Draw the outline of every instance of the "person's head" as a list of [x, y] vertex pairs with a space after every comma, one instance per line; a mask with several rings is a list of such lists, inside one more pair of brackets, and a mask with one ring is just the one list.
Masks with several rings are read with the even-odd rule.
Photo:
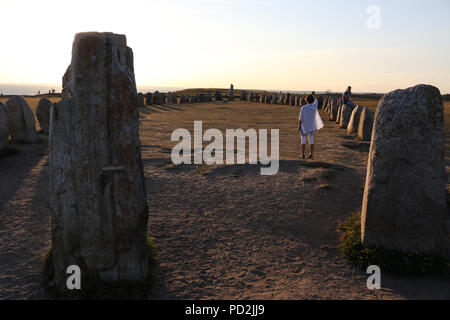
[[351, 92], [352, 87], [350, 86], [348, 86], [347, 91]]
[[310, 104], [314, 102], [314, 96], [313, 95], [309, 95], [306, 97], [306, 101]]

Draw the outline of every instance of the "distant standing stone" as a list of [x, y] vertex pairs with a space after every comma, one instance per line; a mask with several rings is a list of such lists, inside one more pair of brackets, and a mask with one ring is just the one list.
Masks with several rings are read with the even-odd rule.
[[247, 101], [248, 97], [247, 96], [247, 92], [244, 90], [242, 90], [240, 96], [240, 101]]
[[336, 107], [338, 108], [337, 115], [335, 121], [338, 125], [340, 123], [341, 111], [341, 106]]
[[360, 116], [360, 119], [358, 129], [358, 135], [361, 140], [366, 141], [371, 141], [372, 132], [373, 120], [374, 122], [373, 113], [366, 107], [364, 107]]
[[343, 104], [341, 107], [340, 121], [339, 126], [340, 128], [344, 128], [346, 129], [350, 120], [350, 119], [353, 109], [354, 108], [346, 104]]
[[12, 142], [21, 142], [32, 143], [38, 140], [36, 131], [35, 122], [35, 118], [33, 113], [27, 102], [23, 97], [19, 96], [12, 96], [5, 104], [7, 109], [8, 119], [8, 124]]
[[218, 90], [216, 90], [215, 95], [215, 100], [218, 101], [222, 101], [223, 99], [222, 93]]
[[144, 108], [144, 97], [143, 93], [137, 93], [136, 97], [137, 99], [137, 107], [140, 108]]
[[230, 86], [230, 88], [228, 92], [228, 101], [233, 101], [234, 97], [234, 87], [232, 83]]
[[349, 134], [353, 134], [358, 132], [358, 130], [360, 118], [361, 112], [362, 114], [363, 107], [358, 105], [353, 109], [347, 128], [347, 133]]
[[152, 104], [152, 94], [153, 93], [149, 92], [148, 93], [147, 92], [145, 96], [146, 104], [147, 106], [151, 106]]
[[43, 133], [48, 134], [49, 132], [50, 113], [50, 109], [52, 104], [51, 101], [45, 98], [41, 98], [37, 106], [36, 112], [36, 116], [38, 120], [40, 126]]
[[444, 110], [441, 94], [437, 88], [429, 85], [419, 85], [403, 90], [396, 90], [383, 96], [379, 103], [374, 124], [374, 131], [369, 156], [362, 208], [361, 225], [363, 246], [368, 247], [378, 246], [403, 252], [435, 254], [450, 258], [449, 227], [449, 215], [447, 211], [444, 159]]

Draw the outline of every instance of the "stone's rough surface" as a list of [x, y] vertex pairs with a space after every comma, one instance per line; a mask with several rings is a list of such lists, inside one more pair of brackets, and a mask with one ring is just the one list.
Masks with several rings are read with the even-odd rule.
[[234, 88], [233, 84], [231, 84], [228, 92], [228, 101], [233, 101], [234, 97]]
[[144, 108], [145, 104], [144, 103], [144, 95], [141, 93], [137, 93], [137, 107], [140, 108]]
[[12, 96], [6, 103], [7, 112], [8, 116], [8, 121], [9, 131], [11, 136], [11, 140], [15, 142], [21, 142], [32, 143], [38, 141], [35, 124], [35, 119], [34, 115], [25, 99], [20, 96]]
[[331, 101], [330, 108], [330, 120], [334, 120], [335, 121], [337, 117], [338, 111], [337, 101], [336, 99], [332, 99]]
[[163, 104], [162, 103], [161, 95], [159, 91], [155, 91], [152, 96], [153, 97], [152, 102], [152, 104], [157, 105]]
[[153, 93], [149, 92], [147, 94], [146, 92], [145, 99], [145, 103], [147, 106], [151, 106], [152, 104], [152, 94]]
[[[143, 281], [148, 276], [147, 231], [148, 215], [138, 125], [138, 114], [132, 50], [126, 45], [126, 36], [109, 33], [81, 33], [76, 35], [73, 44], [71, 67], [71, 98], [52, 105], [51, 113], [49, 166], [50, 184], [50, 203], [52, 214], [52, 258], [54, 270], [54, 283], [57, 290], [67, 293], [66, 281], [67, 277], [66, 270], [69, 265], [78, 265], [82, 271], [82, 279], [95, 278], [106, 282]], [[112, 167], [123, 167], [117, 171], [105, 169]]]
[[50, 109], [52, 104], [51, 101], [45, 98], [41, 98], [37, 106], [36, 112], [36, 116], [38, 120], [40, 126], [43, 133], [47, 134], [49, 133]]
[[358, 132], [358, 130], [360, 118], [361, 113], [363, 109], [363, 107], [358, 105], [353, 110], [351, 114], [349, 122], [347, 126], [347, 133], [349, 134], [353, 134]]
[[373, 122], [374, 122], [373, 113], [368, 108], [364, 107], [361, 113], [358, 128], [358, 136], [361, 140], [366, 141], [371, 141]]
[[415, 253], [437, 253], [450, 258], [449, 251], [449, 215], [447, 211], [446, 199], [444, 159], [444, 126], [442, 98], [438, 89], [428, 85], [420, 85], [404, 90], [396, 90], [383, 96], [377, 110], [370, 152], [362, 208], [362, 244], [367, 247], [380, 246], [389, 249]]
[[350, 106], [346, 104], [344, 104], [340, 107], [341, 111], [340, 114], [340, 118], [339, 127], [342, 128], [347, 128], [348, 124], [350, 120], [351, 114], [352, 116], [353, 107]]
[[7, 114], [7, 110], [6, 106], [2, 103], [0, 101], [0, 150], [1, 150], [7, 146], [9, 137], [9, 131]]

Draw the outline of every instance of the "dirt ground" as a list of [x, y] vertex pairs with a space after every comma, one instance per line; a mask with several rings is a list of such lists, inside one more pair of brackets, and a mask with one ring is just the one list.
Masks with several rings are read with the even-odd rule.
[[[322, 113], [326, 126], [315, 135], [316, 155], [314, 160], [302, 160], [298, 159], [299, 139], [296, 124], [299, 109], [294, 107], [234, 101], [226, 104], [221, 102], [147, 107], [140, 112], [141, 139], [149, 206], [149, 219], [148, 230], [158, 246], [157, 261], [158, 284], [149, 299], [450, 299], [450, 280], [434, 279], [413, 279], [382, 274], [382, 289], [373, 291], [366, 288], [367, 274], [344, 263], [337, 249], [339, 236], [338, 225], [360, 208], [367, 163], [368, 144], [361, 144], [352, 136], [348, 136]], [[50, 214], [48, 210], [48, 174], [46, 136], [40, 135], [43, 143], [32, 145], [15, 145], [20, 154], [0, 161], [0, 299], [41, 299], [46, 298], [40, 286], [42, 257], [50, 246]], [[273, 176], [260, 176], [259, 165], [189, 165], [173, 166], [170, 158], [171, 148], [177, 143], [170, 141], [172, 131], [178, 128], [187, 128], [192, 134], [193, 120], [203, 120], [203, 129], [218, 128], [224, 133], [227, 128], [280, 129], [280, 172]]]

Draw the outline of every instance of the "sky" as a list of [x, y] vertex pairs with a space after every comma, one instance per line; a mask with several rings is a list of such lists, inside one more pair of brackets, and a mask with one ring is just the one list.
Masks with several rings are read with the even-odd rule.
[[77, 32], [96, 31], [107, 31], [126, 35], [129, 47], [133, 49], [137, 86], [150, 86], [192, 88], [228, 87], [232, 82], [236, 89], [343, 91], [348, 84], [352, 86], [354, 92], [385, 92], [422, 83], [436, 85], [442, 93], [450, 93], [450, 0], [340, 0], [279, 0], [275, 1], [261, 0], [126, 0], [31, 1], [19, 0], [0, 0], [2, 15], [0, 19], [0, 84], [53, 84], [59, 91], [62, 76], [70, 62], [73, 37]]

